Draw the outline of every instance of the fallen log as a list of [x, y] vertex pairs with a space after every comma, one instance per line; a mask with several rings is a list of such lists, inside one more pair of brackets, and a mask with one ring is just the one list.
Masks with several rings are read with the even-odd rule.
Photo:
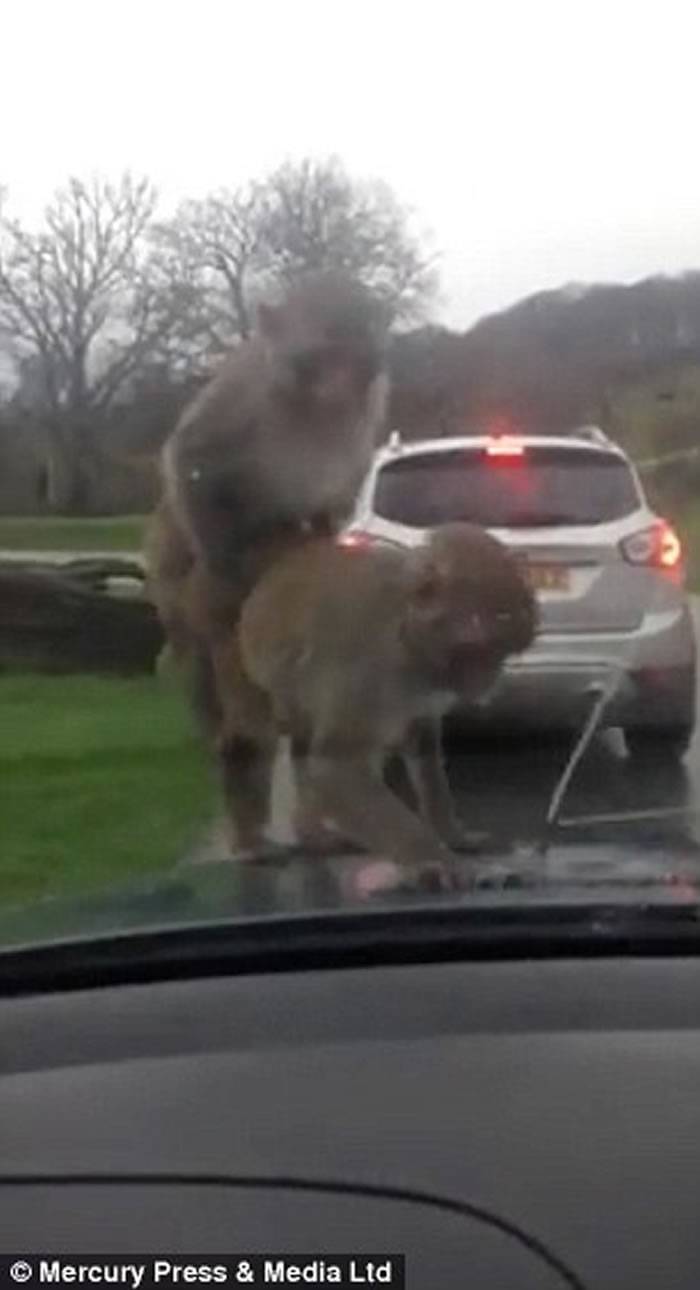
[[[132, 598], [112, 596], [95, 586], [96, 569], [90, 568], [81, 580], [79, 571], [65, 570], [65, 566], [36, 566], [7, 561], [0, 565], [0, 671], [9, 669], [58, 673], [75, 672], [102, 672], [122, 675], [153, 671], [163, 643], [163, 636], [154, 608], [143, 596]], [[123, 565], [117, 570], [111, 568], [109, 575], [123, 576]], [[97, 584], [105, 585], [107, 574]]]
[[138, 560], [126, 557], [105, 557], [87, 556], [59, 558], [50, 561], [29, 555], [0, 558], [0, 572], [20, 569], [24, 571], [57, 574], [94, 590], [109, 591], [113, 580], [132, 582], [135, 592], [143, 591], [145, 583], [145, 569]]

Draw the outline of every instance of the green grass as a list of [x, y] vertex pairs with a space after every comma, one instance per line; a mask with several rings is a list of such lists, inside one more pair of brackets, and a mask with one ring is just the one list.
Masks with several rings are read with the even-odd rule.
[[120, 680], [78, 676], [59, 678], [21, 676], [0, 679], [0, 907], [50, 896], [88, 892], [169, 869], [199, 835], [215, 810], [211, 771], [193, 734], [182, 696], [154, 679]]
[[0, 517], [0, 550], [83, 551], [139, 551], [142, 545], [145, 517], [131, 515], [89, 518], [43, 517]]
[[687, 508], [677, 517], [678, 528], [683, 542], [688, 564], [688, 586], [690, 590], [700, 594], [700, 500], [693, 505]]

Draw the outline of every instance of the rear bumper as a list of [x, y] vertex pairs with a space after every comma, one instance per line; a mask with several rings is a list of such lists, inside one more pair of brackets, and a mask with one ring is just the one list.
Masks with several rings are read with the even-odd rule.
[[509, 662], [491, 696], [480, 708], [467, 714], [479, 724], [521, 722], [535, 726], [554, 726], [579, 722], [599, 685], [609, 683], [613, 670], [620, 678], [606, 715], [606, 725], [616, 725], [636, 716], [648, 702], [665, 709], [688, 709], [688, 694], [693, 692], [696, 646], [693, 619], [688, 605], [648, 616], [636, 632], [617, 635], [542, 635], [527, 653]]

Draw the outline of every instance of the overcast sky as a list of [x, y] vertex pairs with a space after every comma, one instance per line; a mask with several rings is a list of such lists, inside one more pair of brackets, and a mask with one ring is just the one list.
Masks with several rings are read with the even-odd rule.
[[444, 320], [461, 326], [534, 290], [573, 281], [624, 280], [700, 266], [700, 174], [698, 38], [690, 4], [545, 0], [412, 0], [324, 0], [228, 0], [142, 0], [22, 2], [2, 5], [0, 33], [2, 48], [0, 182], [8, 186], [15, 210], [35, 215], [53, 187], [69, 173], [131, 169], [151, 175], [167, 203], [221, 185], [232, 186], [290, 156], [339, 154], [354, 174], [388, 179], [441, 253]]

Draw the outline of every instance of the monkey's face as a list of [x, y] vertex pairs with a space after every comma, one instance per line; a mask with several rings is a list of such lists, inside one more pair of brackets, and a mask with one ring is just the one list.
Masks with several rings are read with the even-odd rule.
[[492, 684], [507, 657], [525, 651], [534, 639], [537, 618], [535, 599], [517, 563], [504, 546], [475, 525], [455, 524], [436, 530], [426, 548], [416, 555], [405, 630], [415, 652], [433, 672], [458, 691], [476, 695]]
[[281, 356], [281, 369], [282, 382], [288, 395], [298, 406], [311, 409], [330, 416], [356, 406], [365, 400], [370, 385], [381, 372], [378, 357], [365, 345], [350, 346], [319, 339], [305, 349], [295, 345]]
[[307, 414], [317, 410], [332, 417], [364, 401], [370, 386], [380, 376], [385, 362], [385, 340], [376, 304], [362, 286], [343, 275], [319, 273], [305, 276], [278, 307], [263, 306], [260, 311], [260, 325], [275, 372], [278, 391], [291, 403]]

